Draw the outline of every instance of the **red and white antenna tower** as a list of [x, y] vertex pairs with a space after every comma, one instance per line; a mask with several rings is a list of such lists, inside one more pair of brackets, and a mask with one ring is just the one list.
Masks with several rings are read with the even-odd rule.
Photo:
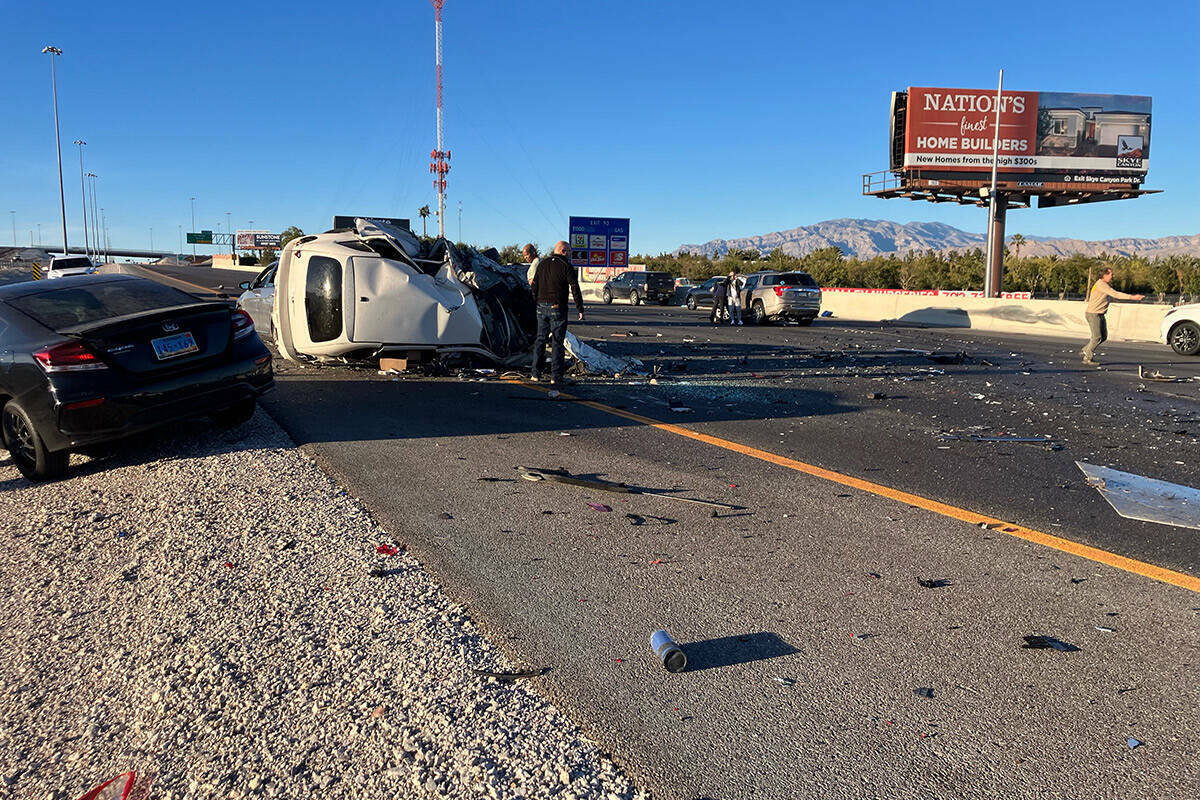
[[445, 0], [431, 0], [435, 13], [436, 90], [437, 145], [435, 150], [431, 151], [430, 171], [435, 177], [432, 183], [438, 194], [438, 225], [439, 237], [445, 238], [445, 208], [446, 176], [450, 169], [449, 162], [451, 155], [444, 145], [443, 92], [442, 43], [442, 21], [441, 12]]

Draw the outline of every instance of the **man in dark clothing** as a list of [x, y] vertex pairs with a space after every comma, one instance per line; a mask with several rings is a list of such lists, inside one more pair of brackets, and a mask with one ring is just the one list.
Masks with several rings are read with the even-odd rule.
[[715, 324], [722, 320], [727, 312], [727, 301], [729, 285], [728, 279], [724, 278], [716, 283], [713, 287], [713, 307], [710, 317], [710, 322]]
[[566, 258], [569, 251], [567, 242], [559, 241], [555, 246], [553, 254], [540, 260], [531, 287], [537, 306], [537, 335], [535, 340], [532, 367], [532, 380], [541, 381], [541, 368], [547, 337], [551, 338], [551, 373], [552, 385], [557, 389], [562, 385], [564, 369], [564, 342], [567, 329], [568, 289], [572, 295], [578, 312], [578, 321], [584, 320], [582, 293], [578, 282], [577, 271]]

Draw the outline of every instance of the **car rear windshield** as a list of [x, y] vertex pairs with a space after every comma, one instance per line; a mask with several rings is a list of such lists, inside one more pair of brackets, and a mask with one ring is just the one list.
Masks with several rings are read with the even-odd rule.
[[118, 317], [201, 302], [198, 298], [173, 288], [150, 282], [123, 280], [52, 290], [7, 300], [10, 305], [52, 330], [60, 330]]
[[78, 257], [62, 258], [53, 259], [51, 265], [51, 269], [86, 268], [90, 268], [94, 266], [88, 258], [83, 256]]
[[785, 273], [778, 276], [778, 285], [791, 286], [818, 287], [816, 282], [808, 273]]

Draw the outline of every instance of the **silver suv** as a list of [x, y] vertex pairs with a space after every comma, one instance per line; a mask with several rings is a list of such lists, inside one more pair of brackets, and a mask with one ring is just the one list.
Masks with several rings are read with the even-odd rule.
[[746, 284], [742, 295], [744, 309], [749, 312], [756, 324], [767, 324], [778, 319], [791, 319], [802, 325], [810, 325], [819, 314], [822, 294], [817, 282], [808, 273], [795, 271], [785, 272], [763, 271], [746, 276]]

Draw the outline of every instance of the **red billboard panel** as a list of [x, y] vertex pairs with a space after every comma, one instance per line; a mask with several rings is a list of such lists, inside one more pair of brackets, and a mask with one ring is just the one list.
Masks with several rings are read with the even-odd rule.
[[[1151, 97], [1141, 96], [1011, 91], [1004, 91], [1000, 97], [997, 169], [1005, 173], [1086, 174], [1109, 173], [1128, 180], [1148, 171]], [[938, 172], [991, 172], [997, 101], [996, 90], [909, 87], [906, 108], [903, 167]]]

